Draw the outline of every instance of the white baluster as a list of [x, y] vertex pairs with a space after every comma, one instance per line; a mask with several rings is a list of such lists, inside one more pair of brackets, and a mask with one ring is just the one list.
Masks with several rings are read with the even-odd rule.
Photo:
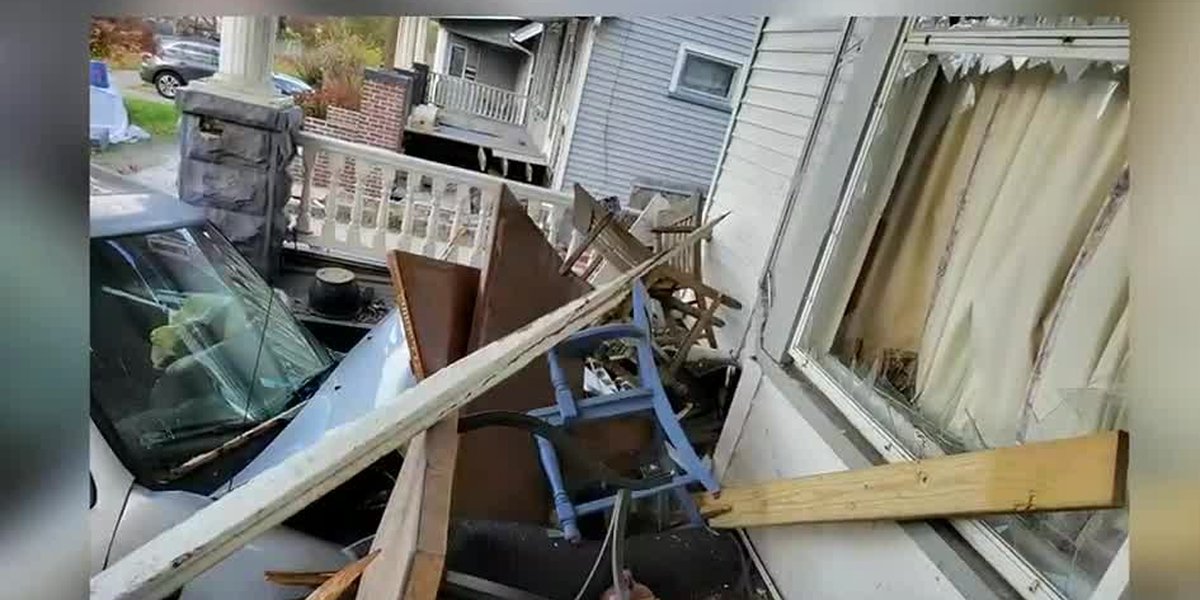
[[401, 247], [406, 250], [410, 249], [410, 243], [413, 237], [414, 224], [415, 218], [415, 199], [420, 190], [422, 177], [419, 173], [411, 170], [407, 172], [407, 182], [401, 228]]
[[458, 250], [463, 243], [466, 233], [464, 221], [467, 217], [470, 209], [470, 186], [465, 182], [459, 181], [456, 187], [456, 200], [450, 228], [447, 247], [440, 258], [452, 260], [454, 262], [460, 262]]
[[315, 174], [315, 163], [316, 157], [319, 152], [316, 148], [302, 148], [302, 189], [296, 228], [297, 234], [312, 235], [311, 215], [312, 191], [312, 184]]
[[542, 218], [542, 210], [541, 203], [529, 197], [523, 199], [525, 202], [526, 212], [535, 225], [545, 233], [545, 227]]
[[329, 190], [325, 199], [325, 216], [320, 237], [327, 248], [335, 245], [337, 240], [335, 229], [338, 209], [340, 205], [340, 196], [342, 172], [345, 166], [346, 156], [338, 153], [328, 152], [330, 172]]
[[480, 211], [469, 260], [470, 265], [482, 268], [490, 252], [490, 247], [494, 233], [492, 229], [493, 220], [492, 216], [497, 207], [499, 199], [499, 186], [480, 187]]
[[374, 249], [387, 251], [386, 239], [391, 200], [391, 191], [395, 180], [396, 172], [394, 168], [384, 165], [381, 169], [381, 190], [378, 208], [376, 214], [376, 225], [371, 244]]
[[425, 233], [425, 239], [420, 253], [425, 256], [437, 258], [439, 254], [438, 247], [441, 242], [439, 241], [440, 219], [447, 181], [444, 177], [434, 177], [430, 201], [430, 205]]
[[548, 221], [546, 231], [547, 237], [553, 247], [557, 248], [557, 244], [560, 222], [563, 211], [562, 205], [555, 203], [553, 204], [548, 204], [548, 211], [547, 209]]
[[353, 193], [353, 203], [351, 207], [350, 221], [347, 231], [347, 243], [351, 248], [362, 247], [361, 230], [361, 224], [365, 201], [364, 194], [367, 178], [374, 165], [362, 158], [357, 158], [356, 162], [353, 181], [354, 188]]

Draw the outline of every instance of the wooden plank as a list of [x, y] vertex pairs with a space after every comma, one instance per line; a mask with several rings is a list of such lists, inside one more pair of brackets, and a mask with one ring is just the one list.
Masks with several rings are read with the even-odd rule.
[[90, 579], [90, 596], [93, 600], [163, 598], [270, 528], [278, 524], [449, 414], [520, 370], [555, 345], [618, 306], [627, 295], [629, 284], [708, 231], [727, 216], [727, 212], [693, 233], [688, 240], [656, 256], [604, 286], [545, 315], [511, 335], [488, 344], [352, 422], [326, 433], [320, 440], [249, 481], [132, 552]]
[[438, 595], [445, 561], [456, 458], [459, 446], [458, 413], [454, 412], [427, 431], [424, 466], [424, 481], [415, 551], [402, 597], [406, 600], [434, 600]]
[[266, 580], [272, 583], [283, 586], [306, 586], [316, 588], [335, 575], [338, 571], [308, 571], [304, 572], [292, 571], [265, 571], [264, 576]]
[[697, 495], [702, 514], [713, 515], [708, 524], [719, 529], [805, 523], [871, 520], [908, 520], [974, 516], [1007, 513], [1112, 508], [1124, 505], [1128, 442], [1126, 432], [1109, 432], [1088, 436], [921, 460], [723, 489], [717, 498], [708, 493]]
[[306, 597], [306, 600], [337, 600], [354, 585], [365, 568], [379, 555], [379, 551], [373, 551], [363, 558], [348, 565], [337, 572]]
[[421, 432], [411, 440], [398, 476], [390, 495], [370, 550], [379, 554], [381, 558], [374, 567], [368, 567], [357, 592], [356, 599], [402, 598], [400, 592], [405, 589], [415, 551], [423, 492], [426, 443], [427, 432]]
[[[441, 577], [449, 517], [449, 501], [458, 441], [456, 410], [412, 441], [401, 475], [418, 480], [419, 497], [403, 493], [398, 479], [371, 548], [382, 549], [387, 555], [365, 571], [356, 599], [361, 600], [435, 598]], [[470, 332], [469, 328], [479, 281], [479, 269], [396, 250], [388, 253], [389, 271], [404, 327], [414, 375], [419, 381], [465, 355]], [[388, 526], [396, 519], [395, 514], [405, 514], [404, 527]]]

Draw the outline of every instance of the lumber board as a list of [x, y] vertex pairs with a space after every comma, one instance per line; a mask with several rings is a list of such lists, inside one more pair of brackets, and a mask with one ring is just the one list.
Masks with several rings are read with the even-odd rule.
[[[398, 482], [372, 544], [373, 549], [386, 549], [389, 555], [366, 569], [356, 598], [360, 600], [409, 599], [435, 599], [440, 582], [448, 532], [450, 496], [458, 444], [458, 414], [455, 410], [413, 441], [404, 464], [410, 471], [409, 478], [421, 478], [419, 499], [404, 494]], [[466, 353], [470, 333], [469, 329], [479, 282], [479, 269], [394, 250], [388, 254], [389, 271], [404, 326], [414, 374], [418, 381], [454, 362]], [[409, 529], [387, 528], [389, 512], [415, 511], [418, 517], [402, 521]]]
[[423, 493], [425, 457], [427, 432], [421, 432], [414, 437], [409, 444], [400, 472], [396, 479], [371, 547], [371, 552], [378, 553], [380, 560], [366, 569], [356, 595], [358, 599], [400, 598], [407, 581], [415, 550]]
[[165, 597], [260, 534], [283, 521], [460, 407], [466, 404], [545, 353], [552, 346], [606, 314], [624, 300], [630, 284], [717, 225], [728, 213], [717, 217], [673, 247], [658, 254], [604, 286], [545, 315], [520, 330], [482, 347], [357, 419], [327, 433], [313, 445], [296, 453], [139, 547], [90, 579], [90, 597], [94, 600], [158, 598]]
[[366, 567], [370, 565], [379, 555], [379, 551], [372, 551], [371, 553], [338, 571], [307, 596], [305, 600], [337, 600], [354, 585]]
[[440, 421], [426, 432], [424, 466], [424, 481], [415, 548], [403, 597], [407, 600], [433, 600], [437, 597], [442, 577], [449, 532], [450, 511], [457, 452], [459, 446], [458, 413], [454, 412]]
[[912, 520], [1045, 511], [1114, 508], [1124, 505], [1128, 444], [1126, 432], [1108, 432], [1094, 435], [988, 450], [722, 489], [716, 497], [711, 492], [697, 495], [698, 506], [714, 528], [736, 528], [805, 523], [872, 520]]
[[315, 588], [318, 587], [337, 573], [337, 571], [276, 571], [272, 570], [263, 572], [266, 580], [272, 583], [283, 586], [306, 586]]

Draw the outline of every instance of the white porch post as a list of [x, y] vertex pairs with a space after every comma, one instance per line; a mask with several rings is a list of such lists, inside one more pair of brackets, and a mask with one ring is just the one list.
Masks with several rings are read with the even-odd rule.
[[[227, 16], [220, 18], [220, 53], [218, 71], [212, 79], [212, 88], [218, 88], [232, 92], [244, 99], [267, 100], [274, 104], [286, 102], [286, 97], [281, 96], [275, 88], [271, 80], [278, 23], [278, 16]], [[210, 88], [214, 93], [219, 90]]]
[[411, 69], [414, 63], [428, 64], [425, 54], [428, 25], [428, 17], [405, 16], [399, 19], [396, 50], [393, 62], [394, 67], [402, 69]]
[[1130, 20], [1130, 92], [1131, 96], [1130, 149], [1131, 196], [1130, 281], [1131, 356], [1128, 401], [1130, 438], [1129, 491], [1131, 598], [1196, 598], [1200, 590], [1200, 450], [1200, 379], [1197, 375], [1197, 342], [1200, 338], [1200, 277], [1196, 276], [1200, 258], [1200, 202], [1196, 202], [1200, 184], [1200, 110], [1194, 100], [1200, 96], [1200, 64], [1194, 59], [1200, 51], [1200, 4], [1192, 2], [1170, 3], [1150, 1], [1124, 4]]

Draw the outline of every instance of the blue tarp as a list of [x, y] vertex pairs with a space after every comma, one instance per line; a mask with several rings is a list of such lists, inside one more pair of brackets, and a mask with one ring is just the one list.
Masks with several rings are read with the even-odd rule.
[[97, 60], [91, 60], [89, 66], [89, 82], [91, 86], [103, 88], [110, 88], [107, 65], [103, 61]]
[[[89, 139], [102, 145], [147, 139], [151, 136], [143, 129], [129, 122], [128, 114], [119, 90], [109, 82], [107, 66], [101, 61], [91, 61], [90, 78], [92, 83], [89, 87]], [[103, 86], [95, 85], [98, 80]], [[97, 75], [98, 69], [103, 75]]]

